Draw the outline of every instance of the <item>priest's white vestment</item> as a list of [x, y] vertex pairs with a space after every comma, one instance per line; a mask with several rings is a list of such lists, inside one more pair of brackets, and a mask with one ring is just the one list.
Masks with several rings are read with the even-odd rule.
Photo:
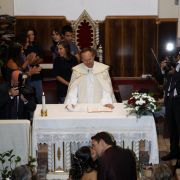
[[102, 103], [103, 105], [107, 104], [111, 104], [116, 101], [113, 91], [111, 80], [109, 74], [109, 66], [106, 65], [95, 61], [94, 60], [94, 64], [92, 68], [89, 68], [82, 63], [74, 67], [73, 66], [73, 71], [68, 89], [67, 95], [65, 100], [65, 104], [88, 103]]

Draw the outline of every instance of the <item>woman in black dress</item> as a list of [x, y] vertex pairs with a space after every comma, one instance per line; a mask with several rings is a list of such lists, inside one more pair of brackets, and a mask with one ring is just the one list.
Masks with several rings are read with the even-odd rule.
[[53, 63], [55, 59], [58, 55], [58, 53], [57, 46], [58, 42], [60, 42], [62, 38], [61, 35], [60, 30], [55, 28], [55, 29], [52, 30], [52, 36], [51, 34], [52, 40], [52, 45], [50, 49], [51, 49], [53, 61]]
[[59, 55], [55, 60], [53, 66], [54, 74], [56, 78], [57, 86], [58, 103], [64, 103], [64, 102], [66, 95], [68, 87], [71, 77], [72, 71], [72, 67], [73, 67], [78, 64], [78, 62], [75, 56], [73, 56], [70, 52], [70, 47], [68, 42], [66, 41], [60, 41], [57, 45], [58, 49], [58, 53]]

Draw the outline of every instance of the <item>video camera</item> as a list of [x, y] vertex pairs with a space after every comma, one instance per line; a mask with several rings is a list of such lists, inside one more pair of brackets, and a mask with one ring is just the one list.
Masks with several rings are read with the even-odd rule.
[[20, 72], [18, 79], [19, 85], [18, 83], [19, 94], [21, 94], [26, 98], [30, 98], [28, 97], [34, 96], [35, 92], [33, 88], [32, 86], [31, 88], [30, 84], [29, 86], [27, 81], [28, 77], [27, 74], [21, 73]]

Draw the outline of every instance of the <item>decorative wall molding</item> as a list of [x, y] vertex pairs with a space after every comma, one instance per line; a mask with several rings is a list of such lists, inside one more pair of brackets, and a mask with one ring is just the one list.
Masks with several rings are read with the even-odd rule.
[[91, 47], [97, 50], [97, 56], [99, 57], [99, 61], [101, 62], [103, 61], [103, 57], [102, 56], [103, 52], [102, 45], [99, 44], [99, 21], [96, 20], [96, 21], [92, 19], [86, 10], [84, 10], [81, 14], [76, 21], [71, 21], [71, 24], [74, 30], [74, 34], [75, 44], [79, 47], [77, 48], [82, 49], [85, 47]]

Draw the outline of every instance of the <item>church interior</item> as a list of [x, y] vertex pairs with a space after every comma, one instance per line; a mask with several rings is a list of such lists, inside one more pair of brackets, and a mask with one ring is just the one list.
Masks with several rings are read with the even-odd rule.
[[[46, 97], [47, 113], [47, 117], [39, 118], [36, 125], [33, 118], [28, 126], [25, 133], [22, 129], [22, 134], [16, 138], [29, 134], [29, 139], [25, 136], [26, 145], [22, 147], [20, 151], [28, 146], [28, 155], [34, 155], [37, 159], [37, 179], [41, 180], [50, 179], [67, 179], [67, 175], [66, 171], [69, 167], [68, 161], [69, 154], [65, 153], [68, 147], [72, 153], [75, 147], [74, 140], [69, 147], [64, 140], [64, 134], [56, 137], [53, 133], [49, 136], [44, 135], [41, 128], [34, 130], [32, 129], [36, 127], [42, 125], [47, 133], [51, 131], [45, 126], [54, 127], [45, 119], [52, 114], [52, 121], [59, 125], [54, 114], [56, 110], [49, 112], [53, 105], [58, 104], [56, 81], [53, 72], [53, 65], [54, 61], [51, 49], [52, 43], [52, 31], [55, 29], [60, 29], [69, 24], [72, 28], [72, 40], [80, 52], [85, 47], [91, 47], [96, 50], [95, 61], [109, 65], [109, 72], [115, 97], [118, 103], [126, 101], [131, 97], [133, 92], [143, 92], [152, 94], [157, 101], [163, 98], [163, 84], [159, 81], [158, 73], [160, 69], [160, 62], [165, 56], [171, 58], [176, 51], [180, 49], [180, 4], [179, 0], [111, 0], [100, 0], [96, 1], [82, 0], [71, 1], [69, 0], [55, 0], [51, 1], [47, 0], [42, 1], [38, 0], [0, 0], [0, 52], [5, 42], [7, 37], [14, 41], [17, 39], [21, 41], [29, 27], [35, 31], [36, 40], [42, 51], [43, 62], [40, 63], [42, 78], [43, 91]], [[161, 161], [161, 157], [168, 153], [170, 148], [168, 127], [165, 116], [152, 116], [155, 129], [151, 130], [156, 133], [157, 138], [158, 158], [159, 163], [164, 163], [168, 165], [174, 174], [174, 179], [180, 179], [180, 168], [175, 166], [177, 160]], [[150, 163], [151, 155], [147, 150], [146, 138], [142, 132], [141, 135], [143, 138], [138, 144], [138, 161], [141, 165], [141, 175], [138, 179], [151, 179], [153, 163]], [[7, 128], [10, 124], [16, 128], [20, 127], [20, 122], [16, 125], [17, 119], [14, 123], [6, 124], [6, 120], [0, 120], [0, 126]], [[123, 140], [120, 144], [125, 147], [135, 150], [137, 142], [131, 142], [126, 146]], [[0, 134], [7, 133], [2, 139], [9, 138], [10, 130], [5, 131], [0, 127]], [[0, 57], [0, 68], [5, 64], [4, 58]], [[4, 81], [2, 73], [0, 70], [0, 84]], [[99, 120], [99, 114], [96, 118], [91, 112], [90, 116]], [[50, 144], [50, 140], [57, 141], [57, 144]], [[62, 117], [68, 120], [69, 116], [62, 114]], [[152, 137], [147, 136], [148, 141], [154, 141]], [[82, 126], [81, 125], [77, 124], [75, 131]], [[105, 130], [112, 130], [109, 124]], [[41, 102], [38, 109], [40, 112], [41, 106]], [[64, 122], [64, 127], [69, 126]], [[87, 133], [87, 137], [90, 137], [90, 133]], [[69, 127], [68, 132], [71, 131], [71, 127]], [[0, 154], [3, 152], [0, 147]], [[71, 119], [76, 118], [76, 114]], [[37, 139], [32, 141], [37, 135]], [[107, 115], [106, 119], [111, 118]], [[154, 150], [150, 147], [151, 151]], [[36, 115], [38, 114], [36, 109]]]

